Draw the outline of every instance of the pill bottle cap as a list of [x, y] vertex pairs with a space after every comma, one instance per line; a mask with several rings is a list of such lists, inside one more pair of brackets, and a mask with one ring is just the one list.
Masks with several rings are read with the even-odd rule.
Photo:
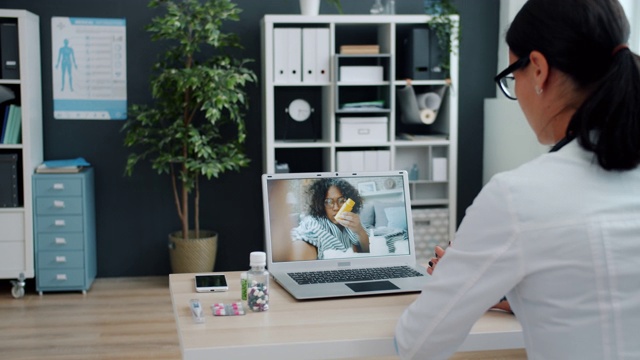
[[261, 252], [257, 251], [255, 252], [251, 252], [250, 255], [250, 266], [262, 266], [266, 265], [266, 256], [265, 252]]

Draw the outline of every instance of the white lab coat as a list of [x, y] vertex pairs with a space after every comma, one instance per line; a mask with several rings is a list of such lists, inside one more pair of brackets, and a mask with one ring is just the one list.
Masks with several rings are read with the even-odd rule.
[[505, 294], [522, 326], [527, 354], [529, 360], [580, 359], [640, 359], [640, 338], [637, 334], [640, 328], [640, 168], [625, 172], [607, 172], [599, 167], [593, 154], [585, 151], [574, 140], [557, 152], [546, 154], [516, 169], [494, 176], [470, 206], [454, 240], [421, 294], [404, 312], [397, 325], [396, 342], [402, 359], [446, 359], [454, 353], [478, 318]]

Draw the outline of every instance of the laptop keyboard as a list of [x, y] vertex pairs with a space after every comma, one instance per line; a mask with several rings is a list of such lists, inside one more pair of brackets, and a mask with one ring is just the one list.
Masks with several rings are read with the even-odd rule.
[[424, 275], [410, 267], [406, 266], [396, 266], [394, 267], [364, 268], [360, 269], [349, 269], [303, 272], [298, 272], [288, 273], [289, 276], [300, 285], [308, 284], [329, 283], [376, 280], [387, 279], [392, 279], [423, 276]]

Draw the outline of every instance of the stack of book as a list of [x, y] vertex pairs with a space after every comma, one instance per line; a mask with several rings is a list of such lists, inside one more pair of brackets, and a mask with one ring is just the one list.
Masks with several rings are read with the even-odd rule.
[[380, 54], [380, 45], [341, 45], [340, 48], [340, 54]]
[[19, 144], [21, 137], [21, 107], [17, 105], [12, 104], [5, 106], [4, 111], [2, 125], [0, 136], [0, 144]]
[[85, 167], [92, 166], [84, 158], [80, 157], [79, 158], [71, 159], [55, 160], [45, 161], [36, 168], [36, 173], [77, 173], [81, 171]]

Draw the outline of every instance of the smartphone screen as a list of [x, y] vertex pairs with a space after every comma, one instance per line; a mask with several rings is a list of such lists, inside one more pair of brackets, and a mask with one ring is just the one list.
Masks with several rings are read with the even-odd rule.
[[196, 290], [201, 292], [222, 291], [226, 291], [228, 288], [226, 277], [222, 274], [210, 274], [206, 275], [196, 275], [195, 280]]

